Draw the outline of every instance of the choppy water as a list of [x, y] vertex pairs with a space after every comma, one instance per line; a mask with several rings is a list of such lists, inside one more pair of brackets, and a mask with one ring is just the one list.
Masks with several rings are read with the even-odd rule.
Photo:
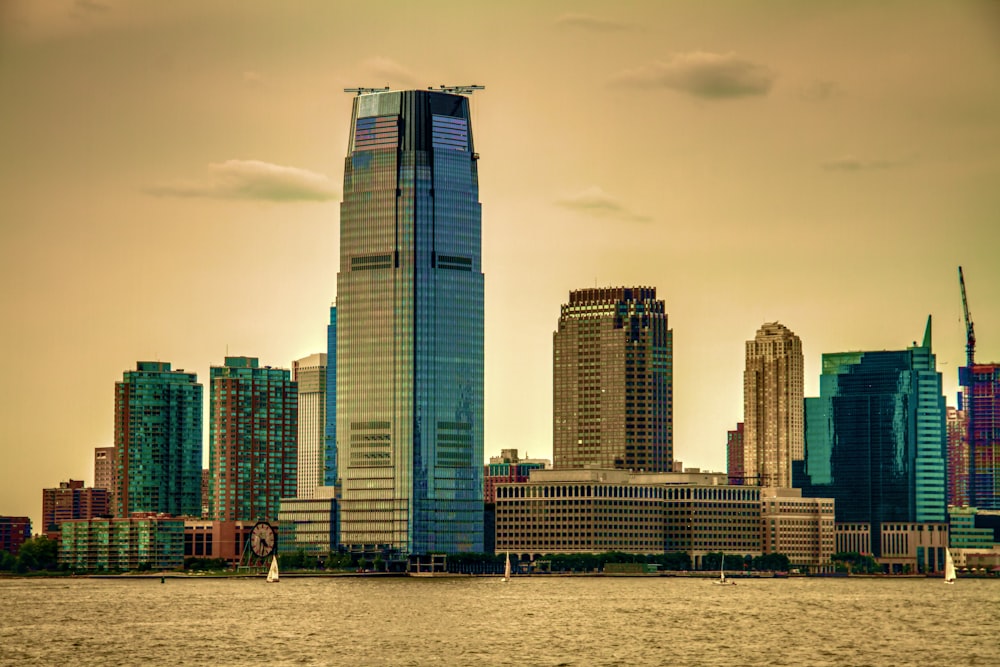
[[0, 579], [0, 665], [40, 665], [866, 665], [1000, 665], [1000, 580], [961, 580], [953, 587], [931, 579], [831, 579], [741, 580], [739, 586], [715, 586], [705, 579], [522, 577], [504, 585], [491, 578], [413, 579], [285, 578], [276, 586], [257, 579], [123, 579]]

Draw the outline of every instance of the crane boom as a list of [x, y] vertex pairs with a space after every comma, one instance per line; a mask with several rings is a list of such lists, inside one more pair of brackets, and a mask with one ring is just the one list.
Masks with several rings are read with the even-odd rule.
[[971, 369], [974, 364], [975, 340], [974, 326], [970, 316], [967, 300], [965, 282], [962, 267], [958, 266], [962, 300], [967, 337], [966, 347], [968, 372], [971, 373]]

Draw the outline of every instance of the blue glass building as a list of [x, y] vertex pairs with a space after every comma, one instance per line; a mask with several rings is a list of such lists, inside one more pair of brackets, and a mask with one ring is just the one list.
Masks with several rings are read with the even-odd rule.
[[115, 385], [116, 516], [127, 517], [134, 512], [147, 512], [196, 517], [201, 515], [203, 387], [198, 383], [196, 374], [179, 370], [173, 371], [169, 362], [139, 361], [135, 371], [124, 371], [123, 380]]
[[446, 92], [415, 90], [359, 94], [354, 100], [340, 220], [340, 259], [336, 307], [336, 467], [342, 490], [340, 542], [352, 551], [424, 554], [431, 552], [483, 551], [483, 362], [484, 282], [481, 265], [481, 210], [478, 198], [477, 156], [473, 146], [468, 97]]
[[330, 320], [327, 331], [326, 420], [324, 456], [324, 486], [334, 487], [338, 482], [337, 472], [336, 425], [336, 389], [337, 367], [336, 361], [337, 347], [337, 321], [336, 306], [330, 306]]
[[946, 438], [945, 421], [946, 410], [941, 378], [931, 347], [931, 321], [929, 317], [922, 343], [901, 351], [852, 352], [823, 355], [819, 398], [805, 398], [805, 460], [795, 482], [805, 496], [834, 498], [837, 522], [870, 522], [872, 531], [871, 544], [878, 557], [882, 522], [925, 522], [946, 520], [945, 485]]

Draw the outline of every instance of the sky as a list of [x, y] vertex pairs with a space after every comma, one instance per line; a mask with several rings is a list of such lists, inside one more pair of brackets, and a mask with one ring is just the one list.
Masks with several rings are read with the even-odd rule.
[[675, 457], [689, 467], [725, 471], [725, 433], [741, 420], [744, 345], [764, 322], [781, 321], [803, 340], [806, 396], [817, 395], [822, 353], [904, 348], [921, 339], [928, 314], [934, 316], [933, 343], [949, 404], [954, 404], [965, 339], [957, 266], [963, 265], [981, 361], [1000, 361], [1000, 6], [994, 2], [717, 1], [375, 2], [0, 0], [0, 452], [0, 515], [28, 515], [40, 531], [41, 490], [71, 478], [93, 483], [93, 448], [113, 444], [114, 383], [139, 360], [162, 360], [206, 378], [226, 355], [258, 356], [262, 364], [290, 368], [293, 360], [325, 350], [328, 309], [336, 297], [340, 200], [352, 101], [344, 87], [485, 85], [472, 99], [473, 134], [479, 161], [486, 287], [485, 456], [513, 447], [532, 457], [551, 457], [552, 334], [570, 290], [596, 286], [653, 286], [665, 303], [674, 336]]

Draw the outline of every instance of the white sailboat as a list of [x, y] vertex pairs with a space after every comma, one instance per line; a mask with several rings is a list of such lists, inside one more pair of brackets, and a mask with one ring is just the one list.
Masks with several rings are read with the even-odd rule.
[[509, 556], [509, 552], [506, 552], [506, 557], [504, 575], [501, 581], [504, 582], [509, 582], [511, 577], [511, 562]]
[[950, 552], [950, 549], [946, 548], [945, 553], [945, 560], [944, 583], [949, 584], [955, 584], [956, 574], [953, 558]]
[[269, 583], [279, 583], [279, 575], [278, 562], [277, 555], [274, 555], [267, 575], [266, 582]]
[[725, 575], [724, 566], [724, 553], [721, 558], [720, 569], [720, 574], [719, 579], [714, 581], [713, 583], [719, 585], [736, 585], [736, 581], [727, 580]]

